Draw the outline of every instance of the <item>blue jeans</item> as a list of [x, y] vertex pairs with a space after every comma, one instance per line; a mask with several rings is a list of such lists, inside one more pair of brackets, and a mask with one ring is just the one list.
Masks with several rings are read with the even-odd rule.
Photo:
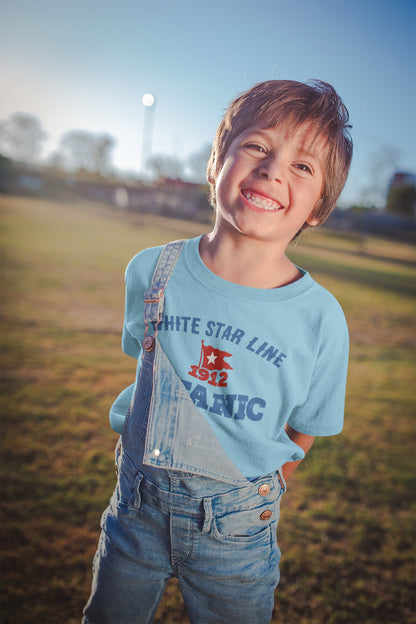
[[286, 487], [279, 471], [251, 481], [245, 478], [227, 456], [203, 416], [195, 406], [156, 338], [152, 349], [144, 353], [133, 404], [125, 420], [121, 441], [116, 450], [117, 484], [108, 507], [101, 518], [101, 534], [93, 565], [93, 579], [91, 596], [84, 610], [83, 624], [146, 624], [152, 621], [167, 582], [172, 577], [177, 577], [191, 623], [206, 624], [238, 622], [242, 624], [270, 624], [274, 604], [274, 592], [279, 580], [280, 551], [276, 539], [281, 496]]

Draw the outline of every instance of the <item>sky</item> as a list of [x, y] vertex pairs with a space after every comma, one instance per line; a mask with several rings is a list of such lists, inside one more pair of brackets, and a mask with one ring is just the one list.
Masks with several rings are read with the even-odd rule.
[[[339, 205], [373, 201], [379, 204], [393, 170], [416, 172], [416, 0], [0, 0], [0, 121], [18, 111], [37, 115], [48, 135], [44, 156], [56, 149], [65, 131], [76, 129], [109, 133], [117, 141], [111, 157], [118, 170], [139, 172], [142, 162], [143, 135], [152, 124], [151, 154], [174, 155], [183, 160], [212, 141], [225, 109], [236, 96], [257, 82], [270, 79], [291, 79], [301, 81], [317, 78], [333, 84], [348, 108], [353, 129], [354, 155], [350, 174]], [[146, 111], [142, 102], [143, 95], [150, 92], [157, 98], [154, 107]]]

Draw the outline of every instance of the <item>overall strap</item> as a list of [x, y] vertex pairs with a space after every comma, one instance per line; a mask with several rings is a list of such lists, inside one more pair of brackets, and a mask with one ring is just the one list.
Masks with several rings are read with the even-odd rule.
[[144, 310], [144, 321], [146, 328], [143, 346], [146, 350], [145, 341], [149, 341], [149, 346], [153, 347], [153, 337], [146, 337], [149, 324], [155, 324], [155, 337], [157, 333], [157, 326], [162, 320], [164, 309], [164, 291], [166, 287], [186, 240], [179, 240], [167, 244], [163, 249], [160, 255], [153, 275], [151, 284], [149, 289], [144, 292], [144, 299], [145, 303]]

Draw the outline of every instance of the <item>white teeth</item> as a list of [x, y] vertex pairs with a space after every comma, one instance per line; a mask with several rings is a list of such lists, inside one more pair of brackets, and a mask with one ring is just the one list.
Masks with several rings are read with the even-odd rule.
[[278, 203], [273, 200], [254, 194], [248, 191], [243, 191], [243, 195], [252, 203], [257, 207], [270, 211], [275, 211], [283, 207]]

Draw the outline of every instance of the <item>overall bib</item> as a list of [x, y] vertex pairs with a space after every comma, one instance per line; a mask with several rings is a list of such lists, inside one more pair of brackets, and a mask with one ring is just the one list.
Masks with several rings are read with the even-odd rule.
[[241, 624], [270, 624], [274, 604], [274, 591], [278, 583], [280, 552], [276, 539], [281, 494], [285, 491], [285, 482], [278, 471], [251, 481], [243, 475], [226, 454], [205, 418], [196, 407], [160, 345], [157, 336], [157, 326], [162, 318], [164, 307], [164, 291], [184, 242], [177, 241], [166, 246], [159, 259], [149, 290], [145, 292], [145, 327], [154, 326], [154, 336], [144, 336], [143, 355], [134, 399], [125, 421], [120, 443], [116, 447], [117, 484], [109, 505], [101, 519], [102, 531], [94, 560], [92, 592], [84, 611], [83, 624], [146, 624], [152, 622], [168, 579], [177, 576], [191, 624], [211, 624], [237, 622]]

